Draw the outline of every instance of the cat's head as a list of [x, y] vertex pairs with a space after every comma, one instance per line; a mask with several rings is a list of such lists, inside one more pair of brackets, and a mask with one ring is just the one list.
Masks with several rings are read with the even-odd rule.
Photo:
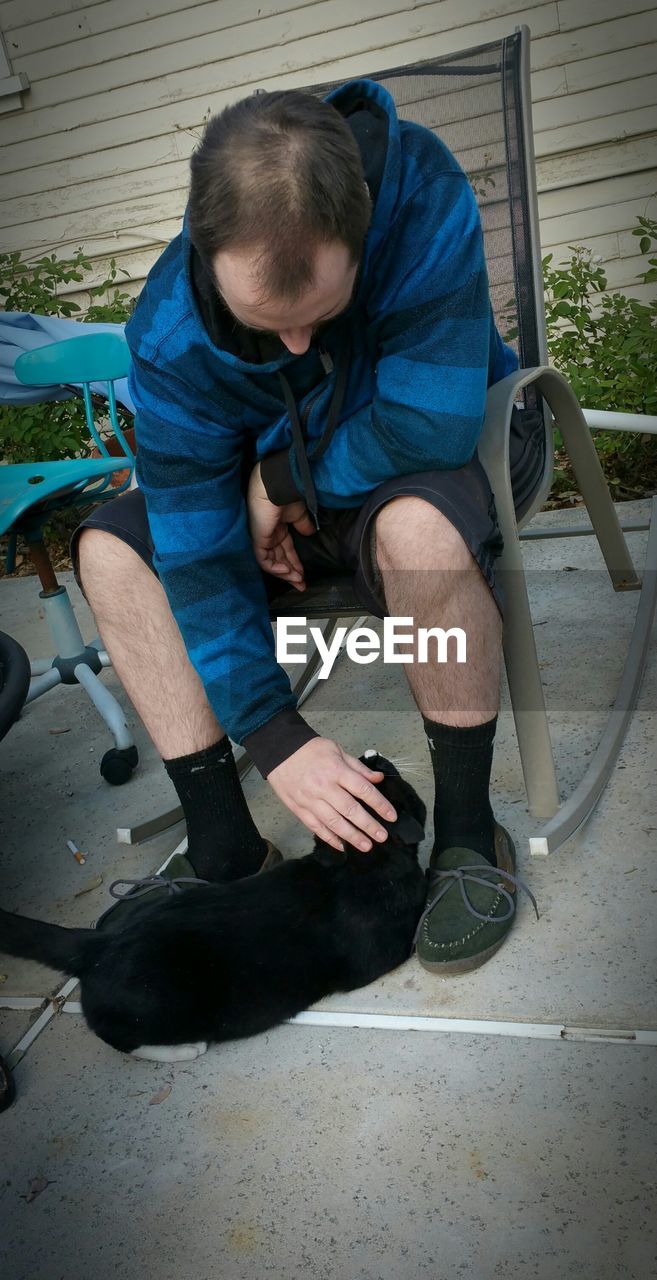
[[375, 842], [368, 855], [348, 844], [343, 853], [316, 837], [314, 856], [324, 865], [336, 865], [345, 862], [348, 856], [355, 854], [362, 858], [390, 847], [408, 853], [409, 857], [417, 859], [419, 846], [425, 835], [426, 806], [411, 784], [402, 777], [394, 764], [371, 748], [359, 758], [370, 770], [383, 772], [385, 778], [376, 786], [396, 809], [397, 817], [391, 823], [376, 815], [377, 821], [388, 830], [388, 842]]

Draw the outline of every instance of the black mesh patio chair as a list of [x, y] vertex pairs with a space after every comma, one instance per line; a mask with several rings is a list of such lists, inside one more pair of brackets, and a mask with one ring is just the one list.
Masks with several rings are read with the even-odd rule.
[[[505, 549], [498, 564], [505, 590], [504, 656], [530, 814], [546, 821], [529, 840], [532, 854], [547, 854], [559, 848], [589, 816], [602, 793], [618, 755], [639, 689], [655, 610], [657, 555], [657, 520], [652, 519], [643, 582], [635, 570], [584, 414], [566, 380], [548, 365], [531, 112], [529, 30], [524, 26], [505, 38], [471, 50], [381, 72], [363, 66], [361, 75], [380, 82], [394, 98], [399, 116], [433, 129], [450, 148], [469, 176], [480, 207], [493, 307], [498, 327], [518, 352], [520, 369], [491, 388], [479, 451], [494, 492]], [[561, 804], [520, 545], [521, 536], [562, 537], [583, 531], [596, 534], [615, 591], [641, 590], [634, 628], [616, 698], [598, 746], [574, 792]], [[592, 525], [520, 533], [542, 506], [551, 488], [554, 455], [553, 422], [559, 429]], [[291, 589], [272, 602], [271, 617], [300, 615], [324, 621], [327, 644], [342, 618], [363, 615], [347, 578], [332, 578], [300, 596]], [[543, 452], [540, 473], [531, 494], [513, 494], [512, 422], [513, 406], [542, 415]], [[179, 808], [137, 828], [119, 830], [119, 839], [130, 843], [144, 839], [183, 816]], [[313, 655], [295, 688], [301, 702], [312, 689], [321, 660]], [[321, 97], [342, 82], [310, 86]], [[244, 774], [252, 762], [243, 754], [239, 766]]]

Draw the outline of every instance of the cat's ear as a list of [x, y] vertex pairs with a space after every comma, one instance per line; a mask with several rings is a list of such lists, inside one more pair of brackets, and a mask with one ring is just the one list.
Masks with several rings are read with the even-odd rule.
[[405, 844], [410, 846], [421, 843], [425, 837], [425, 832], [419, 821], [408, 812], [402, 812], [395, 821], [389, 827], [390, 834], [396, 836]]
[[[369, 748], [360, 757], [361, 762], [374, 771], [380, 771], [384, 773], [388, 779], [400, 777], [399, 771], [393, 763], [374, 749]], [[380, 782], [377, 786], [382, 787]]]
[[323, 841], [316, 839], [313, 855], [320, 865], [327, 867], [333, 867], [343, 865], [347, 858], [347, 854], [345, 850], [338, 850]]

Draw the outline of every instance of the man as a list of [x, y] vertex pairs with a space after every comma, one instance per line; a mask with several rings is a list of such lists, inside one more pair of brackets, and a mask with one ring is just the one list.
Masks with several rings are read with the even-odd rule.
[[[501, 625], [494, 566], [501, 544], [492, 495], [476, 453], [488, 386], [516, 368], [516, 357], [497, 334], [492, 317], [477, 206], [468, 180], [447, 148], [428, 130], [398, 119], [391, 96], [376, 83], [361, 80], [338, 89], [326, 102], [296, 91], [253, 95], [212, 119], [192, 160], [191, 192], [182, 232], [154, 266], [126, 331], [133, 358], [132, 391], [137, 409], [138, 489], [85, 520], [77, 539], [81, 580], [116, 670], [166, 764], [186, 815], [191, 866], [199, 877], [218, 881], [256, 873], [280, 857], [254, 826], [240, 789], [228, 735], [244, 745], [284, 805], [338, 851], [349, 841], [366, 855], [396, 814], [373, 785], [381, 778], [334, 741], [318, 736], [296, 710], [288, 679], [276, 660], [266, 603], [286, 585], [301, 590], [328, 570], [351, 572], [362, 604], [374, 614], [413, 617], [415, 627], [461, 627], [467, 635], [467, 661], [404, 666], [428, 736], [436, 786], [431, 897], [441, 896], [423, 922], [417, 952], [425, 967], [442, 974], [473, 969], [497, 949], [510, 928], [515, 896], [513, 846], [491, 812], [489, 784], [498, 701]], [[479, 876], [463, 895], [459, 871]]]

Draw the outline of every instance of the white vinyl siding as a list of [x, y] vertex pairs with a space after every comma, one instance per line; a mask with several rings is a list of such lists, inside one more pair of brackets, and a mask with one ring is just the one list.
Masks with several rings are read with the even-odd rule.
[[542, 249], [564, 259], [572, 242], [585, 242], [603, 257], [611, 286], [645, 298], [655, 292], [635, 281], [644, 264], [631, 231], [638, 214], [657, 216], [657, 13], [654, 0], [476, 0], [220, 0], [0, 0], [0, 25], [15, 74], [23, 73], [31, 82], [21, 109], [0, 115], [0, 247], [5, 251], [70, 253], [80, 244], [94, 261], [96, 279], [103, 278], [112, 256], [131, 278], [130, 291], [136, 291], [157, 254], [178, 229], [186, 198], [189, 157], [209, 114], [257, 87], [297, 86], [351, 77], [481, 44], [526, 23], [532, 31], [532, 89]]

